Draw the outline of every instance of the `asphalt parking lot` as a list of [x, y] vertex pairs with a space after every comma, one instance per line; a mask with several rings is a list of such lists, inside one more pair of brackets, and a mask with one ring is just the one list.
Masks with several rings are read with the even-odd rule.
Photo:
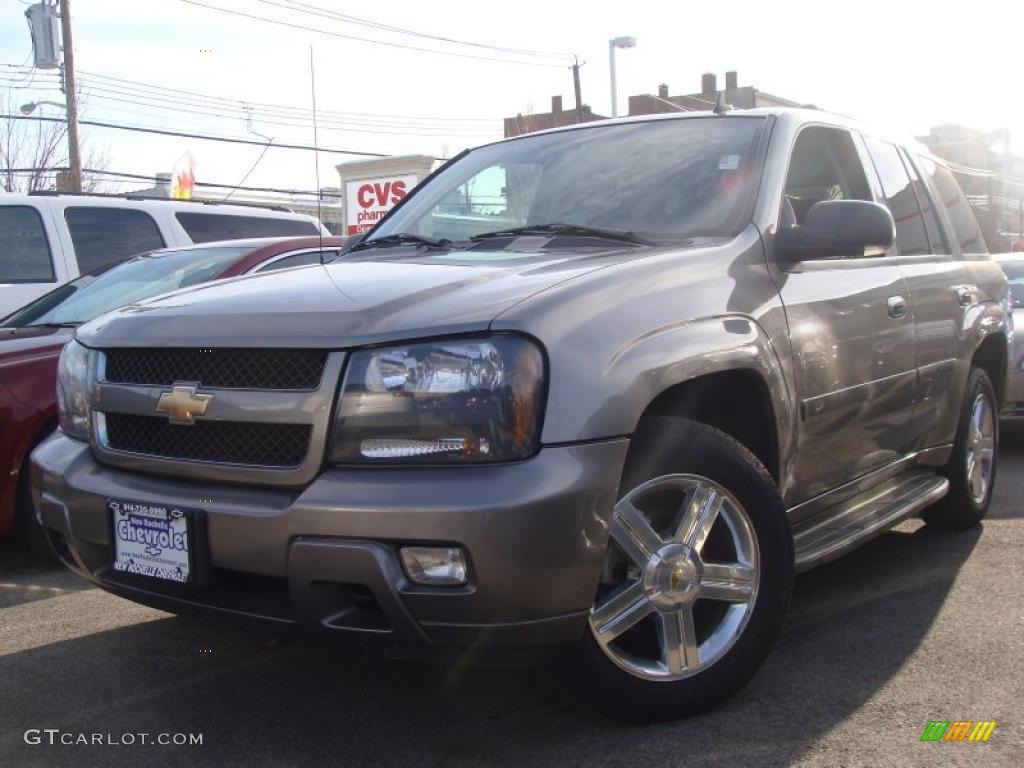
[[[357, 656], [318, 644], [281, 640], [266, 631], [194, 618], [177, 618], [109, 596], [56, 567], [33, 560], [6, 542], [0, 550], [0, 766], [185, 765], [605, 766], [620, 765], [1019, 766], [1024, 754], [1024, 596], [1024, 432], [1005, 435], [994, 503], [984, 527], [957, 534], [936, 534], [911, 521], [840, 561], [799, 577], [784, 634], [765, 668], [739, 696], [712, 714], [672, 724], [634, 728], [606, 720], [576, 699], [562, 677], [551, 670], [445, 668]], [[59, 744], [26, 744], [28, 729], [53, 729], [126, 741], [123, 734], [202, 734], [202, 746]], [[921, 743], [920, 737], [929, 720], [995, 720], [998, 724], [987, 743]]]

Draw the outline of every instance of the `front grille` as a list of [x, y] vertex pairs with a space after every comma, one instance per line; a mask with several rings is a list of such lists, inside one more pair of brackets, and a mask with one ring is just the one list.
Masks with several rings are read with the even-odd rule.
[[106, 351], [105, 379], [112, 383], [147, 385], [169, 385], [179, 382], [194, 382], [205, 388], [288, 390], [314, 390], [319, 387], [328, 353], [322, 350], [254, 349], [199, 349], [171, 348], [167, 349], [114, 349]]
[[166, 418], [149, 416], [109, 413], [105, 417], [107, 447], [113, 450], [164, 458], [282, 468], [296, 467], [303, 463], [308, 452], [312, 427], [308, 425], [206, 421], [198, 421], [191, 425], [172, 425]]

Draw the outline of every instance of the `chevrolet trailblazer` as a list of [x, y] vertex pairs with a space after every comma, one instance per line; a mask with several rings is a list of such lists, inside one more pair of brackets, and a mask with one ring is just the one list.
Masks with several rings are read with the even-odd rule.
[[939, 529], [979, 523], [991, 500], [1007, 361], [1008, 287], [951, 172], [922, 149], [820, 111], [774, 109], [664, 115], [587, 124], [498, 142], [464, 153], [420, 185], [340, 261], [270, 276], [250, 276], [184, 291], [109, 313], [77, 329], [59, 364], [60, 430], [33, 453], [33, 495], [52, 547], [69, 567], [113, 594], [173, 611], [198, 608], [405, 648], [561, 646], [570, 650], [576, 680], [600, 707], [631, 720], [667, 719], [704, 710], [734, 694], [759, 668], [779, 633], [794, 573], [839, 556], [913, 514]]

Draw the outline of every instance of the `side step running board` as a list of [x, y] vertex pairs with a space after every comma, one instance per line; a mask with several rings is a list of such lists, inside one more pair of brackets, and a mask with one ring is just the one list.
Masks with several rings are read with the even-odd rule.
[[887, 481], [839, 505], [823, 511], [794, 530], [795, 559], [797, 571], [804, 571], [839, 557], [944, 497], [948, 490], [948, 480], [928, 470], [911, 471]]

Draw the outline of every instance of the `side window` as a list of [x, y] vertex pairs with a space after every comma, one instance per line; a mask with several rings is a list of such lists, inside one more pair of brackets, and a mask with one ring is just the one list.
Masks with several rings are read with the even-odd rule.
[[950, 171], [929, 158], [919, 157], [923, 173], [930, 178], [939, 201], [945, 208], [953, 225], [955, 235], [964, 254], [979, 253], [989, 253], [977, 221], [967, 199]]
[[924, 255], [930, 253], [930, 244], [926, 233], [924, 221], [912, 183], [896, 146], [865, 136], [865, 142], [880, 179], [886, 203], [895, 221], [897, 246], [902, 255]]
[[336, 258], [340, 253], [336, 250], [324, 250], [322, 253], [317, 250], [293, 254], [264, 265], [255, 270], [256, 273], [266, 272], [320, 263], [321, 258], [326, 261]]
[[55, 278], [50, 248], [45, 233], [43, 222], [37, 210], [29, 206], [0, 205], [0, 283], [55, 282]]
[[154, 220], [143, 211], [108, 207], [83, 207], [66, 207], [64, 214], [71, 237], [80, 271], [84, 274], [109, 264], [120, 262], [139, 253], [164, 247], [165, 243]]
[[174, 215], [193, 243], [198, 243], [244, 238], [309, 235], [315, 235], [320, 232], [312, 221], [266, 217], [194, 212], [179, 212]]
[[901, 150], [901, 156], [910, 175], [923, 214], [928, 236], [933, 254], [945, 255], [951, 253], [946, 238], [939, 221], [930, 192], [918, 174], [910, 157], [905, 151]]
[[785, 187], [785, 197], [791, 207], [791, 215], [784, 209], [784, 214], [799, 224], [804, 223], [808, 211], [817, 202], [843, 199], [872, 200], [869, 186], [857, 152], [849, 132], [843, 129], [815, 126], [801, 130], [794, 147]]

